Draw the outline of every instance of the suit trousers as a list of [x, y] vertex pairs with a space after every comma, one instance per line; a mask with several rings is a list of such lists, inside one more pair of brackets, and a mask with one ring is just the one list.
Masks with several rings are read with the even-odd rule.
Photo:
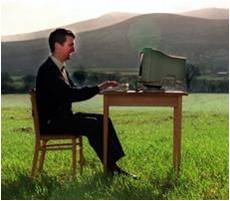
[[[66, 133], [70, 134], [86, 136], [90, 144], [102, 162], [103, 162], [103, 115], [99, 114], [83, 113], [75, 113], [75, 114], [64, 116], [57, 117], [51, 120], [50, 124], [46, 127], [46, 131], [52, 134], [66, 134]], [[108, 166], [114, 165], [119, 159], [125, 155], [113, 125], [111, 119], [109, 119], [108, 152]]]

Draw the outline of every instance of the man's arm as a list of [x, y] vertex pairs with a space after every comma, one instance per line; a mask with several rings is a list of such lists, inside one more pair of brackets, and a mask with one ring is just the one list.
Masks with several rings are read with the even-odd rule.
[[101, 90], [111, 87], [117, 86], [117, 82], [115, 81], [109, 81], [103, 82], [96, 86], [90, 87], [85, 87], [79, 88], [73, 87], [65, 82], [63, 78], [56, 69], [57, 68], [53, 68], [48, 71], [44, 72], [45, 71], [42, 72], [43, 76], [42, 75], [43, 79], [40, 83], [42, 83], [44, 89], [45, 87], [49, 93], [49, 96], [51, 96], [55, 97], [62, 102], [73, 102], [86, 100], [91, 98], [97, 94]]
[[87, 87], [79, 88], [73, 87], [65, 82], [65, 81], [59, 72], [58, 72], [55, 68], [47, 72], [42, 72], [43, 76], [42, 75], [43, 79], [40, 83], [42, 83], [43, 87], [49, 94], [49, 96], [53, 96], [54, 97], [58, 100], [62, 102], [71, 102], [87, 100], [95, 95], [99, 92], [99, 87], [97, 86], [91, 87]]

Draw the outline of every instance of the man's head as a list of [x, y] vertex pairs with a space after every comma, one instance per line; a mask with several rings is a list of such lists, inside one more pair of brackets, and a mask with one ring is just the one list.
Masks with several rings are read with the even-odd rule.
[[50, 34], [49, 39], [49, 43], [50, 49], [52, 54], [56, 55], [62, 62], [69, 59], [71, 53], [75, 51], [74, 48], [74, 41], [75, 35], [69, 30], [61, 28], [55, 30]]

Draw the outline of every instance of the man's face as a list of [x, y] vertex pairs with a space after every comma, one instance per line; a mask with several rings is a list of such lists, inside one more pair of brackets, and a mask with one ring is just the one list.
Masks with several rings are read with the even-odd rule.
[[75, 51], [74, 44], [74, 38], [70, 36], [66, 36], [66, 41], [62, 44], [58, 44], [57, 42], [56, 48], [58, 49], [55, 49], [59, 52], [59, 56], [60, 55], [62, 60], [65, 61], [69, 59], [72, 52], [73, 53]]

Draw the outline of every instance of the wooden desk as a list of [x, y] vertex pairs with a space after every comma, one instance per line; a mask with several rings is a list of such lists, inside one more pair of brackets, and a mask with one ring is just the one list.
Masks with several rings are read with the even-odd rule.
[[181, 133], [182, 111], [182, 95], [189, 95], [185, 92], [181, 91], [176, 91], [154, 92], [141, 92], [130, 91], [126, 92], [103, 92], [104, 100], [104, 112], [103, 127], [103, 157], [104, 171], [107, 172], [107, 161], [108, 139], [108, 127], [109, 107], [112, 106], [168, 106], [174, 108], [173, 115], [174, 113], [173, 124], [173, 166], [177, 176], [179, 175], [179, 171], [181, 158]]

